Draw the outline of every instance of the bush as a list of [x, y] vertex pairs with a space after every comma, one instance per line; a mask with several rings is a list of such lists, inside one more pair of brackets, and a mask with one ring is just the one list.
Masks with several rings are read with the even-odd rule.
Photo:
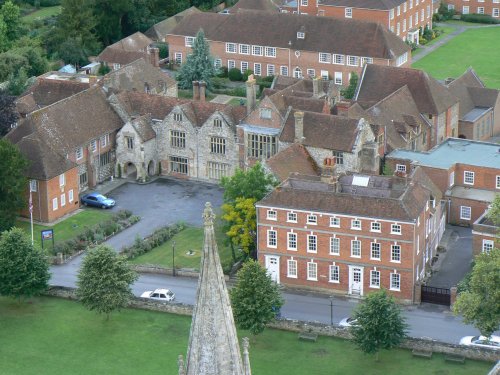
[[244, 97], [246, 96], [246, 88], [244, 87], [238, 87], [231, 90], [229, 95], [233, 96]]
[[412, 51], [416, 51], [414, 50], [418, 49], [418, 45], [416, 43], [408, 41], [407, 39], [405, 42], [405, 43], [410, 46], [411, 50]]
[[157, 42], [159, 43], [155, 43], [154, 46], [159, 49], [159, 58], [162, 59], [167, 58], [168, 56], [168, 45], [165, 43]]
[[98, 70], [98, 75], [104, 75], [110, 72], [111, 70], [108, 66], [101, 62], [100, 66]]
[[437, 21], [441, 21], [441, 20], [445, 21], [451, 19], [452, 19], [456, 12], [452, 9], [448, 9], [448, 7], [446, 3], [442, 2], [441, 3], [438, 9], [438, 14], [442, 17]]
[[128, 220], [131, 225], [132, 225], [138, 222], [139, 220], [140, 222], [140, 217], [136, 215], [132, 215]]
[[125, 219], [126, 219], [132, 216], [132, 212], [129, 210], [121, 210], [116, 214], [116, 218], [117, 217], [122, 220]]
[[228, 76], [231, 81], [241, 81], [243, 77], [243, 76], [240, 70], [236, 68], [229, 69]]
[[251, 69], [247, 69], [243, 74], [242, 80], [246, 82], [247, 81], [249, 76], [253, 74], [253, 71]]
[[217, 77], [222, 78], [227, 78], [228, 76], [228, 68], [226, 66], [222, 66], [219, 70], [217, 76]]
[[466, 22], [477, 23], [492, 24], [496, 24], [500, 23], [500, 21], [495, 19], [488, 15], [480, 14], [464, 14], [461, 16], [461, 20]]
[[226, 83], [226, 79], [218, 76], [211, 78], [212, 89], [220, 89], [224, 88]]

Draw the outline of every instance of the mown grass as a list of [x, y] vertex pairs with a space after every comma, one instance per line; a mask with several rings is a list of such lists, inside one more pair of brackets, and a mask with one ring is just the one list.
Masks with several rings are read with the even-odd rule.
[[[14, 300], [0, 297], [0, 373], [8, 375], [101, 374], [149, 374], [177, 375], [177, 355], [186, 353], [191, 318], [163, 313], [127, 309], [112, 315], [109, 321], [98, 315], [85, 309], [78, 303], [60, 299], [44, 297], [32, 299], [31, 303], [20, 304]], [[292, 375], [329, 375], [333, 374], [352, 375], [364, 374], [379, 375], [459, 375], [486, 374], [491, 367], [490, 363], [466, 360], [465, 365], [445, 362], [442, 355], [435, 354], [431, 360], [412, 357], [411, 352], [404, 350], [395, 350], [381, 353], [379, 362], [375, 362], [374, 357], [365, 355], [356, 350], [351, 342], [339, 339], [319, 337], [317, 343], [298, 341], [296, 333], [267, 329], [260, 335], [250, 338], [250, 359], [253, 374]], [[248, 332], [240, 331], [238, 337], [248, 336]]]
[[500, 48], [495, 48], [496, 44], [500, 38], [500, 27], [482, 28], [470, 29], [452, 39], [447, 43], [428, 55], [413, 64], [413, 68], [422, 69], [437, 79], [444, 79], [448, 77], [457, 77], [464, 73], [468, 67], [472, 67], [489, 88], [500, 88], [500, 71], [496, 62], [500, 60]]
[[22, 17], [22, 20], [27, 23], [30, 23], [36, 20], [42, 20], [49, 17], [57, 15], [61, 13], [61, 6], [54, 6], [52, 7], [45, 7], [33, 12], [26, 15], [26, 16]]

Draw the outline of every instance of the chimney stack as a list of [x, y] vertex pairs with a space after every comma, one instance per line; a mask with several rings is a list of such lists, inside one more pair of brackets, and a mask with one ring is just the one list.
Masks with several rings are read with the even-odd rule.
[[199, 100], [200, 98], [199, 82], [198, 81], [194, 81], [192, 82], [193, 86], [193, 100]]
[[295, 142], [301, 144], [302, 144], [304, 136], [303, 128], [304, 120], [304, 112], [298, 111], [297, 110], [294, 114], [295, 124]]
[[255, 108], [256, 102], [256, 81], [253, 74], [251, 74], [250, 76], [249, 74], [246, 84], [246, 98], [247, 114], [249, 114]]
[[148, 53], [149, 51], [150, 63], [155, 67], [159, 67], [159, 48], [153, 47], [155, 48], [149, 48]]
[[206, 98], [206, 82], [204, 81], [200, 81], [199, 84], [199, 99], [201, 102], [205, 102]]
[[343, 101], [338, 101], [336, 104], [336, 113], [339, 117], [340, 116], [348, 117], [348, 111], [351, 105], [352, 104], [348, 101], [347, 101], [341, 100]]
[[313, 83], [313, 96], [317, 98], [318, 97], [320, 97], [323, 93], [323, 82], [321, 78], [322, 77], [315, 77], [312, 79]]

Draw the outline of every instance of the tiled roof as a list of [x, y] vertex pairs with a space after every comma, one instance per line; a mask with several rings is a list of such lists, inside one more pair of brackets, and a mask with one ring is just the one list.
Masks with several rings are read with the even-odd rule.
[[388, 10], [393, 9], [399, 5], [403, 4], [406, 0], [319, 0], [318, 4], [322, 5], [342, 7], [360, 8], [365, 9]]
[[278, 7], [270, 0], [239, 0], [234, 6], [230, 8], [229, 13], [235, 13], [241, 9], [251, 10], [255, 10], [271, 12], [279, 12]]
[[101, 62], [105, 62], [109, 64], [118, 63], [116, 64], [124, 65], [129, 64], [139, 59], [147, 59], [148, 57], [147, 52], [135, 51], [124, 51], [119, 49], [115, 49], [107, 48], [97, 57], [97, 61]]
[[108, 49], [114, 49], [131, 52], [145, 50], [153, 41], [149, 38], [140, 32], [136, 32], [136, 33], [124, 38], [117, 42], [105, 48]]
[[[358, 56], [366, 56], [376, 58], [393, 59], [409, 51], [409, 47], [399, 38], [379, 23], [304, 15], [265, 12], [241, 10], [235, 14], [212, 14], [208, 13], [192, 14], [184, 18], [170, 34], [175, 35], [195, 36], [199, 29], [203, 29], [207, 40], [267, 46], [314, 52], [330, 52]], [[305, 39], [297, 39], [297, 33], [300, 29], [305, 31]]]
[[421, 113], [437, 115], [444, 112], [459, 101], [450, 94], [446, 87], [424, 72], [416, 69], [385, 66], [371, 64], [367, 64], [364, 68], [356, 94], [355, 99], [366, 108], [371, 106], [394, 92], [404, 86], [407, 85]]
[[275, 155], [267, 160], [266, 164], [268, 167], [278, 179], [282, 181], [289, 177], [290, 173], [297, 173], [305, 175], [319, 175], [319, 169], [315, 162], [305, 147], [297, 143], [294, 143], [289, 147], [279, 152]]
[[151, 118], [149, 114], [132, 120], [131, 123], [133, 127], [141, 138], [144, 143], [156, 137], [156, 134], [151, 125]]
[[193, 6], [181, 12], [180, 12], [175, 15], [157, 23], [154, 25], [144, 33], [146, 36], [156, 41], [163, 40], [178, 23], [187, 15], [193, 13], [197, 13], [202, 12]]

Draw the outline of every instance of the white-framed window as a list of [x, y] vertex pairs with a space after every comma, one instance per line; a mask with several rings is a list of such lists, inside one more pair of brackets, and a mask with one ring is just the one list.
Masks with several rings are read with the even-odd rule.
[[260, 108], [259, 113], [259, 115], [261, 119], [271, 119], [272, 115], [271, 109], [269, 108]]
[[308, 0], [301, 0], [301, 6], [308, 6]]
[[370, 231], [375, 232], [381, 232], [381, 223], [379, 222], [371, 222], [371, 226]]
[[84, 148], [81, 147], [77, 148], [76, 153], [76, 160], [79, 160], [83, 158], [83, 149]]
[[466, 220], [470, 220], [471, 218], [471, 207], [467, 206], [460, 206], [460, 219]]
[[68, 199], [70, 203], [72, 203], [74, 199], [74, 194], [73, 189], [72, 189], [68, 191]]
[[335, 237], [330, 237], [330, 254], [333, 255], [340, 255], [340, 239]]
[[357, 219], [352, 219], [351, 222], [351, 229], [357, 230], [361, 230], [361, 221]]
[[390, 20], [394, 19], [394, 9], [391, 9], [390, 12]]
[[252, 55], [257, 56], [263, 56], [263, 47], [261, 46], [253, 45], [252, 48]]
[[410, 0], [409, 5], [409, 9], [412, 9], [413, 7], [413, 0]]
[[272, 64], [267, 64], [267, 76], [271, 76], [275, 75], [275, 66]]
[[316, 76], [315, 73], [315, 69], [310, 69], [309, 67], [306, 71], [308, 77], [313, 78]]
[[53, 211], [56, 211], [58, 208], [58, 198], [56, 197], [57, 198], [53, 198], [52, 202], [53, 208], [52, 207]]
[[359, 57], [357, 56], [352, 56], [348, 55], [347, 58], [347, 65], [350, 66], [359, 66]]
[[244, 72], [248, 70], [249, 66], [248, 62], [246, 62], [242, 61], [240, 65], [241, 67], [241, 69], [240, 69], [243, 74]]
[[500, 3], [500, 0], [493, 0], [493, 3]]
[[339, 228], [340, 226], [340, 218], [336, 217], [330, 217], [330, 224], [329, 222], [330, 227], [334, 227]]
[[297, 39], [305, 39], [305, 33], [300, 31], [298, 32], [297, 33]]
[[335, 72], [334, 75], [334, 83], [338, 85], [342, 85], [342, 77], [343, 79], [342, 74], [343, 76], [342, 72]]
[[214, 66], [216, 69], [220, 69], [222, 66], [222, 59], [218, 58], [214, 59]]
[[307, 252], [311, 252], [316, 253], [317, 251], [317, 236], [315, 235], [308, 235], [307, 238]]
[[297, 278], [297, 261], [292, 259], [287, 261], [287, 277], [292, 278]]
[[496, 178], [496, 189], [500, 189], [500, 175], [497, 175]]
[[454, 185], [455, 181], [455, 173], [454, 171], [450, 173], [449, 178], [449, 187], [452, 187]]
[[225, 47], [226, 53], [237, 53], [237, 44], [235, 43], [226, 43]]
[[106, 147], [109, 143], [109, 134], [107, 134], [101, 137], [100, 138], [100, 144], [101, 148]]
[[228, 64], [228, 70], [234, 69], [236, 66], [236, 64], [235, 60], [228, 60], [227, 66]]
[[482, 245], [482, 252], [489, 253], [493, 250], [494, 246], [494, 241], [492, 240], [484, 240], [483, 238]]
[[254, 63], [254, 74], [257, 76], [261, 76], [262, 72], [261, 64], [259, 63]]
[[286, 66], [280, 66], [280, 75], [283, 76], [288, 76], [288, 67]]
[[399, 234], [400, 236], [401, 232], [401, 225], [395, 224], [391, 224], [391, 234]]
[[399, 245], [391, 245], [391, 262], [401, 262], [401, 246]]
[[287, 215], [287, 222], [291, 222], [296, 223], [297, 221], [297, 214], [293, 212], [288, 212]]
[[422, 7], [421, 12], [421, 21], [424, 22], [425, 18], [425, 11]]
[[249, 55], [250, 53], [250, 45], [246, 44], [240, 44], [239, 47], [239, 52], [240, 54]]
[[59, 186], [61, 187], [65, 185], [65, 175], [64, 173], [60, 175], [59, 176]]
[[463, 6], [462, 9], [462, 14], [469, 14], [469, 6]]
[[403, 12], [406, 13], [407, 11], [407, 5], [406, 1], [403, 5]]
[[352, 18], [352, 8], [345, 8], [345, 18]]
[[427, 18], [430, 18], [431, 9], [430, 11], [430, 6], [429, 4], [426, 8], [427, 12]]
[[276, 48], [274, 47], [265, 47], [265, 56], [268, 57], [276, 57]]
[[[182, 131], [176, 130], [171, 130], [170, 133], [170, 143], [171, 147], [176, 148], [180, 148], [184, 149], [186, 144], [186, 133]], [[176, 114], [174, 114], [174, 118]]]
[[30, 192], [37, 192], [38, 183], [37, 180], [30, 180]]
[[267, 210], [267, 219], [270, 220], [277, 220], [277, 211], [275, 210]]
[[370, 259], [375, 260], [380, 260], [381, 252], [381, 247], [380, 243], [372, 242], [371, 245]]
[[268, 247], [276, 248], [277, 246], [277, 232], [274, 230], [268, 230], [267, 233], [267, 239]]
[[91, 151], [94, 152], [96, 152], [97, 148], [97, 142], [96, 140], [92, 140], [90, 143], [91, 147]]
[[401, 8], [398, 4], [397, 9], [397, 16], [400, 16], [401, 12]]
[[471, 171], [464, 171], [464, 184], [473, 185], [474, 185], [475, 173]]
[[339, 283], [339, 266], [335, 265], [330, 265], [329, 268], [329, 282], [335, 283]]
[[113, 70], [117, 70], [120, 69], [121, 65], [118, 63], [113, 63]]
[[477, 14], [484, 14], [484, 7], [478, 7], [477, 10]]
[[333, 158], [334, 158], [336, 166], [337, 165], [343, 165], [344, 163], [344, 153], [339, 151], [333, 151], [332, 154]]
[[361, 65], [362, 67], [367, 64], [373, 64], [373, 58], [369, 57], [361, 57]]
[[312, 261], [311, 262], [307, 262], [307, 280], [317, 281], [317, 263], [316, 263]]
[[370, 287], [373, 288], [380, 288], [380, 271], [375, 270], [371, 270], [370, 273]]
[[415, 25], [418, 25], [419, 19], [419, 15], [418, 10], [415, 14]]
[[222, 163], [210, 161], [208, 161], [207, 164], [208, 175], [209, 179], [217, 180], [221, 180], [223, 176], [224, 177], [227, 177], [229, 173], [230, 168], [229, 164]]
[[396, 273], [391, 273], [390, 276], [390, 290], [396, 291], [400, 291], [400, 274]]
[[317, 223], [317, 217], [318, 216], [311, 214], [307, 216], [307, 224], [309, 224], [316, 225]]
[[319, 52], [319, 62], [322, 63], [331, 63], [331, 55], [332, 54], [328, 53]]
[[357, 240], [352, 240], [351, 243], [351, 257], [361, 258], [361, 241]]
[[403, 27], [402, 31], [405, 32], [406, 30], [406, 19], [404, 19], [403, 22]]
[[495, 17], [496, 18], [500, 16], [500, 8], [492, 8], [492, 17]]
[[408, 61], [408, 54], [406, 51], [405, 53], [398, 57], [397, 60], [397, 66], [400, 66], [404, 64]]
[[406, 165], [396, 164], [396, 171], [401, 172], [407, 173], [406, 172]]
[[60, 195], [60, 203], [61, 207], [65, 206], [66, 204], [66, 198], [65, 193], [64, 193]]
[[175, 52], [174, 55], [174, 60], [176, 64], [181, 65], [183, 60], [183, 57], [181, 52]]
[[341, 54], [333, 54], [333, 56], [332, 63], [334, 64], [341, 65], [345, 65], [345, 55]]
[[293, 232], [288, 232], [287, 235], [287, 249], [296, 251], [297, 249], [297, 234]]
[[322, 80], [327, 81], [329, 80], [329, 72], [326, 70], [321, 70], [320, 75], [322, 79]]
[[188, 47], [192, 47], [195, 39], [196, 38], [187, 36], [185, 38], [185, 46]]

